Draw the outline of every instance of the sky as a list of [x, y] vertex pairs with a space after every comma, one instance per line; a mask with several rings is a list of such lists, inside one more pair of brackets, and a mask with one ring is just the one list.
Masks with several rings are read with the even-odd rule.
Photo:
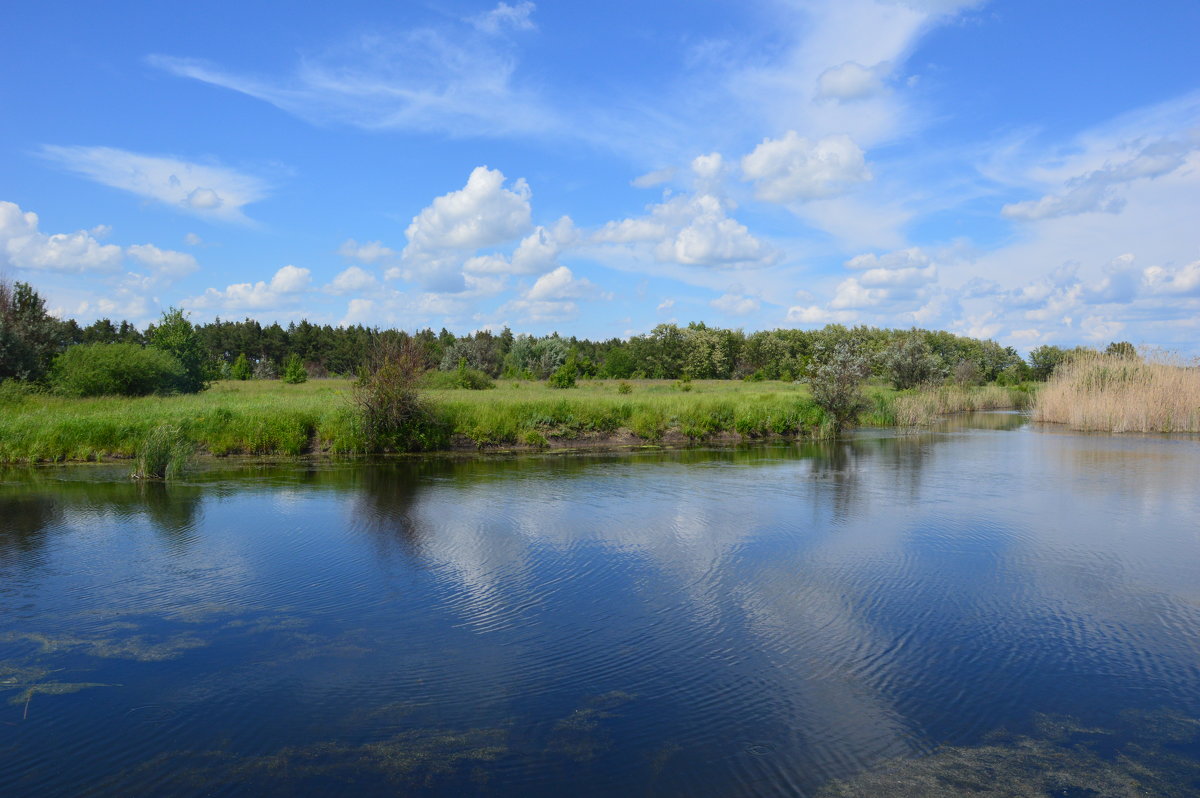
[[34, 284], [56, 316], [152, 322], [166, 306], [183, 307], [197, 321], [251, 318], [466, 332], [483, 329], [602, 338], [641, 334], [666, 321], [758, 330], [835, 323], [943, 329], [1029, 350], [1040, 345], [1103, 345], [1114, 339], [1200, 355], [1200, 3], [1037, 0], [660, 0], [656, 2], [342, 2], [68, 3], [45, 0], [9, 8], [0, 38], [0, 275]]

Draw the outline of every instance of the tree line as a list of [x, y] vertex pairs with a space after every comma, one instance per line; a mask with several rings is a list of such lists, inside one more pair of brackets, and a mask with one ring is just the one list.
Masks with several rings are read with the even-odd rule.
[[[581, 378], [798, 380], [809, 377], [818, 353], [846, 347], [864, 359], [871, 374], [888, 378], [898, 389], [951, 378], [962, 383], [997, 382], [1010, 384], [1047, 379], [1056, 367], [1078, 350], [1045, 345], [1032, 350], [1027, 361], [1016, 350], [993, 341], [926, 329], [890, 329], [832, 324], [817, 330], [779, 329], [752, 332], [712, 327], [698, 321], [684, 326], [662, 323], [644, 335], [595, 341], [556, 333], [538, 336], [483, 330], [464, 335], [426, 329], [411, 332], [358, 325], [336, 326], [300, 322], [264, 325], [252, 319], [192, 323], [183, 312], [172, 308], [142, 331], [130, 322], [101, 319], [84, 326], [72, 319], [57, 319], [46, 312], [44, 301], [29, 284], [0, 282], [0, 378], [36, 382], [50, 379], [56, 359], [76, 347], [112, 358], [129, 358], [134, 351], [153, 349], [173, 355], [183, 372], [171, 378], [174, 390], [195, 391], [214, 379], [268, 379], [290, 374], [295, 382], [304, 377], [355, 376], [370, 365], [373, 352], [403, 346], [414, 353], [422, 369], [452, 371], [465, 366], [491, 377], [546, 379], [566, 368]], [[1131, 343], [1111, 344], [1108, 351], [1137, 357]], [[174, 372], [165, 361], [152, 366]], [[120, 344], [122, 355], [105, 348]]]

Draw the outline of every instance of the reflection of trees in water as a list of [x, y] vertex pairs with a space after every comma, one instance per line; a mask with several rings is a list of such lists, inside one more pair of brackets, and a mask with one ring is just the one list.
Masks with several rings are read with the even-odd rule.
[[27, 553], [41, 549], [46, 543], [49, 530], [71, 520], [74, 514], [113, 516], [121, 520], [146, 519], [172, 547], [186, 545], [193, 537], [203, 497], [203, 487], [150, 481], [103, 481], [38, 480], [9, 486], [0, 495], [0, 558], [13, 553]]
[[15, 495], [0, 493], [0, 565], [13, 561], [20, 561], [36, 553], [45, 545], [49, 529], [60, 521], [61, 513], [58, 503], [51, 497], [38, 494]]

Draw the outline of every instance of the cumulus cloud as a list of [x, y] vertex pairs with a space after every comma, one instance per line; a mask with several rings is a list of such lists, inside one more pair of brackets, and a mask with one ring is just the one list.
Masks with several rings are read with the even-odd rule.
[[43, 271], [71, 272], [75, 273], [113, 271], [119, 268], [122, 260], [122, 250], [119, 246], [101, 243], [94, 234], [107, 232], [106, 228], [70, 233], [48, 234], [40, 232], [38, 215], [33, 212], [23, 212], [16, 203], [0, 201], [0, 266], [13, 268]]
[[659, 261], [689, 266], [732, 267], [765, 265], [775, 261], [779, 253], [751, 234], [746, 226], [727, 215], [727, 203], [713, 194], [679, 196], [649, 207], [649, 216], [610, 222], [593, 235], [593, 242], [652, 245], [653, 257]]
[[1151, 266], [1144, 270], [1144, 283], [1151, 292], [1158, 294], [1186, 296], [1193, 295], [1200, 295], [1200, 260], [1190, 263], [1176, 270], [1172, 270], [1159, 266]]
[[1174, 172], [1186, 163], [1188, 154], [1194, 149], [1193, 145], [1178, 141], [1160, 140], [1146, 146], [1131, 157], [1116, 163], [1107, 163], [1102, 167], [1066, 180], [1064, 192], [1048, 194], [1039, 199], [1002, 206], [1002, 215], [1008, 218], [1022, 220], [1039, 220], [1093, 212], [1120, 213], [1127, 201], [1116, 192], [1118, 188], [1136, 180], [1157, 178]]
[[847, 134], [836, 134], [814, 141], [790, 131], [781, 139], [766, 139], [741, 160], [743, 176], [755, 184], [755, 195], [759, 200], [781, 203], [832, 197], [844, 193], [855, 184], [873, 179], [863, 152]]
[[856, 313], [849, 311], [829, 310], [816, 305], [808, 306], [794, 306], [788, 309], [786, 317], [789, 322], [805, 324], [820, 324], [852, 322], [856, 320]]
[[465, 262], [473, 251], [506, 242], [526, 232], [531, 227], [530, 190], [524, 179], [515, 180], [511, 188], [504, 188], [505, 176], [499, 171], [481, 165], [472, 171], [464, 188], [438, 197], [415, 217], [406, 230], [408, 243], [402, 253], [403, 268], [398, 274], [435, 290], [446, 291], [462, 290], [464, 286], [462, 271]]
[[183, 300], [183, 306], [192, 309], [257, 310], [275, 309], [294, 302], [306, 291], [311, 283], [311, 271], [288, 264], [278, 270], [269, 282], [231, 284], [223, 290], [208, 288], [203, 295]]
[[886, 62], [868, 68], [851, 60], [838, 66], [832, 67], [821, 73], [817, 80], [817, 98], [844, 101], [857, 100], [877, 94], [884, 90], [883, 78], [887, 73], [889, 66]]
[[599, 295], [599, 290], [595, 285], [585, 278], [577, 278], [566, 266], [560, 266], [554, 270], [540, 277], [525, 295], [526, 299], [543, 301], [587, 298]]
[[397, 253], [392, 249], [385, 246], [379, 241], [372, 241], [359, 244], [355, 239], [348, 239], [338, 248], [338, 254], [345, 258], [369, 264], [375, 263], [393, 258]]
[[490, 11], [467, 18], [469, 22], [477, 29], [487, 34], [497, 34], [502, 32], [506, 29], [517, 30], [536, 30], [536, 25], [530, 17], [536, 8], [534, 3], [527, 0], [511, 5], [505, 2], [501, 2]]
[[377, 289], [379, 284], [374, 275], [357, 266], [351, 266], [338, 274], [324, 289], [329, 293], [340, 295], [362, 292]]
[[268, 186], [263, 180], [225, 167], [191, 162], [171, 157], [145, 155], [107, 147], [61, 146], [47, 146], [42, 147], [42, 154], [70, 171], [99, 183], [134, 193], [172, 208], [214, 220], [230, 222], [248, 222], [241, 208], [267, 196]]
[[753, 298], [734, 293], [727, 293], [708, 303], [714, 308], [730, 315], [747, 315], [760, 310], [760, 302]]
[[176, 251], [160, 249], [152, 244], [143, 244], [129, 246], [126, 251], [129, 256], [160, 275], [173, 278], [183, 277], [195, 271], [199, 268], [195, 257], [190, 254]]
[[549, 228], [539, 225], [529, 235], [522, 239], [510, 257], [495, 253], [468, 258], [462, 267], [467, 273], [486, 274], [541, 274], [557, 267], [559, 254], [578, 240], [579, 234], [570, 218], [565, 216]]

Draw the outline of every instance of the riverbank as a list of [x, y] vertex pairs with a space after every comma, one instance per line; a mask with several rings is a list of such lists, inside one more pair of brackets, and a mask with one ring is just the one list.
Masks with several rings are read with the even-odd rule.
[[[495, 389], [480, 391], [432, 390], [425, 393], [433, 418], [434, 450], [613, 447], [820, 437], [827, 424], [804, 385], [787, 382], [616, 380], [583, 380], [575, 389], [555, 390], [540, 382], [501, 380]], [[219, 382], [200, 394], [163, 397], [70, 399], [46, 394], [4, 396], [0, 425], [0, 463], [83, 462], [134, 457], [143, 440], [157, 427], [172, 426], [201, 453], [211, 455], [295, 456], [305, 454], [354, 455], [368, 450], [350, 401], [352, 382], [347, 380], [314, 380], [296, 386], [275, 381]], [[945, 387], [919, 392], [897, 392], [883, 386], [868, 386], [869, 408], [859, 419], [861, 425], [882, 427], [925, 423], [938, 413], [1025, 406], [1027, 392], [992, 386], [966, 389]]]

